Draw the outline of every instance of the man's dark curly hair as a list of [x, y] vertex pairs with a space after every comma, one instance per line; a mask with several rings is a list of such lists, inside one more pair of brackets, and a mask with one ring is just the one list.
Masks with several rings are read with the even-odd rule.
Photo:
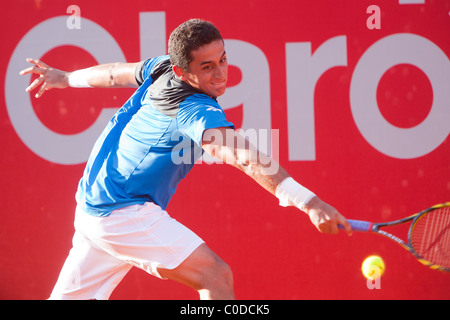
[[199, 48], [216, 40], [223, 40], [223, 39], [218, 29], [210, 22], [199, 19], [192, 19], [183, 23], [172, 32], [169, 38], [168, 47], [168, 51], [172, 65], [178, 66], [187, 71], [189, 71], [189, 64], [193, 60], [191, 52]]

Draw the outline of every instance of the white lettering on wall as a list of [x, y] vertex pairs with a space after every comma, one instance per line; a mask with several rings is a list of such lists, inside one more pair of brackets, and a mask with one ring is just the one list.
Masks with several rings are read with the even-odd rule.
[[[450, 62], [445, 54], [439, 47], [429, 40], [418, 35], [402, 33], [388, 36], [376, 42], [365, 52], [356, 65], [351, 81], [350, 94], [351, 108], [354, 119], [359, 130], [366, 140], [379, 151], [394, 158], [409, 159], [423, 156], [437, 148], [446, 138], [450, 132]], [[378, 107], [376, 95], [378, 85], [383, 74], [389, 69], [397, 64], [410, 64], [422, 70], [430, 80], [433, 92], [433, 101], [431, 109], [427, 117], [423, 122], [412, 128], [401, 128], [394, 126], [384, 119]]]
[[140, 54], [141, 60], [144, 60], [166, 54], [166, 31], [165, 12], [141, 12], [139, 15], [140, 37]]
[[271, 129], [271, 114], [270, 77], [269, 64], [265, 55], [259, 48], [247, 42], [239, 40], [228, 40], [225, 40], [225, 46], [229, 63], [239, 68], [242, 74], [242, 79], [240, 83], [235, 86], [228, 88], [226, 92], [220, 99], [221, 106], [225, 109], [238, 106], [243, 104], [243, 119], [242, 128], [247, 129], [251, 128], [256, 129]]
[[328, 70], [336, 66], [347, 66], [346, 36], [339, 36], [328, 40], [324, 43], [312, 54], [311, 51], [311, 43], [307, 42], [303, 43], [286, 43], [287, 84], [288, 129], [289, 137], [289, 161], [316, 160], [315, 137], [314, 100], [315, 89], [318, 79]]
[[[37, 25], [24, 36], [16, 47], [10, 60], [6, 74], [5, 94], [7, 110], [13, 126], [20, 138], [27, 146], [31, 150], [41, 157], [51, 162], [68, 165], [86, 162], [93, 144], [104, 128], [107, 122], [116, 111], [117, 108], [103, 109], [96, 121], [88, 128], [82, 132], [70, 135], [59, 134], [46, 127], [38, 118], [33, 109], [32, 102], [29, 94], [25, 94], [24, 90], [29, 84], [30, 76], [18, 77], [18, 73], [25, 65], [25, 58], [30, 57], [40, 58], [49, 51], [63, 45], [71, 45], [79, 47], [89, 52], [95, 58], [98, 63], [105, 63], [125, 60], [123, 53], [115, 40], [107, 31], [97, 24], [83, 17], [83, 28], [73, 32], [66, 27], [67, 16], [62, 16], [49, 19]], [[153, 32], [165, 31], [164, 25]]]
[[[357, 127], [366, 141], [377, 150], [390, 157], [405, 159], [420, 157], [436, 149], [450, 133], [449, 117], [450, 85], [450, 62], [445, 53], [433, 42], [418, 35], [402, 33], [388, 36], [374, 43], [361, 57], [355, 67], [350, 83], [350, 98], [351, 110]], [[30, 57], [40, 58], [49, 51], [63, 45], [72, 45], [86, 50], [100, 63], [125, 61], [124, 54], [115, 39], [97, 23], [81, 17], [83, 27], [75, 32], [66, 27], [67, 15], [49, 19], [33, 27], [20, 41], [15, 49], [7, 67], [5, 87], [6, 106], [14, 129], [27, 147], [41, 157], [51, 162], [68, 165], [86, 162], [93, 144], [116, 109], [104, 109], [94, 123], [82, 132], [70, 135], [58, 134], [41, 123], [34, 111], [30, 96], [23, 91], [29, 84], [30, 76], [18, 76], [18, 72], [26, 66], [25, 58]], [[326, 41], [312, 54], [311, 42], [286, 43], [286, 63], [288, 138], [289, 161], [316, 161], [314, 103], [314, 93], [316, 85], [322, 75], [332, 67], [347, 66], [347, 36], [337, 36]], [[242, 129], [271, 130], [270, 66], [264, 52], [253, 44], [240, 40], [227, 39], [225, 43], [230, 65], [238, 67], [243, 75], [240, 83], [227, 89], [227, 93], [219, 100], [224, 110], [243, 105], [243, 118]], [[380, 79], [387, 70], [397, 64], [410, 64], [422, 70], [430, 80], [433, 92], [433, 103], [429, 114], [423, 122], [412, 128], [399, 128], [386, 121], [380, 112], [376, 98], [376, 92]], [[139, 16], [140, 54], [142, 60], [166, 53], [166, 24], [164, 12], [141, 12]], [[270, 154], [273, 141], [269, 141], [265, 151]]]

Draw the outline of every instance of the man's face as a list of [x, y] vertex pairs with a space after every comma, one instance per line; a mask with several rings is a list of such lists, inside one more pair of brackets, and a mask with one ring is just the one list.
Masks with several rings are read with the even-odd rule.
[[217, 97], [225, 93], [228, 76], [228, 65], [223, 40], [216, 40], [191, 52], [193, 60], [189, 65], [190, 70], [188, 71], [183, 70], [181, 79], [185, 81], [195, 88], [212, 97]]

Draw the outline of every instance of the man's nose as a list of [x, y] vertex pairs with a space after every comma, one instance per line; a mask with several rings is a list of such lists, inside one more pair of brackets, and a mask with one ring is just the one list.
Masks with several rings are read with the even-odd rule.
[[223, 66], [218, 66], [220, 67], [216, 68], [215, 77], [219, 79], [227, 78], [226, 77], [227, 71], [227, 67]]

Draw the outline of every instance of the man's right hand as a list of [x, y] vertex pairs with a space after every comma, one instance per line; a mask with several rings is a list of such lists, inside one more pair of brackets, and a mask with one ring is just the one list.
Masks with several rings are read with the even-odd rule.
[[352, 229], [350, 224], [343, 215], [338, 212], [335, 208], [324, 202], [316, 196], [304, 207], [306, 207], [305, 211], [309, 216], [312, 223], [320, 232], [330, 234], [338, 234], [338, 225], [342, 225], [349, 236], [352, 234]]

